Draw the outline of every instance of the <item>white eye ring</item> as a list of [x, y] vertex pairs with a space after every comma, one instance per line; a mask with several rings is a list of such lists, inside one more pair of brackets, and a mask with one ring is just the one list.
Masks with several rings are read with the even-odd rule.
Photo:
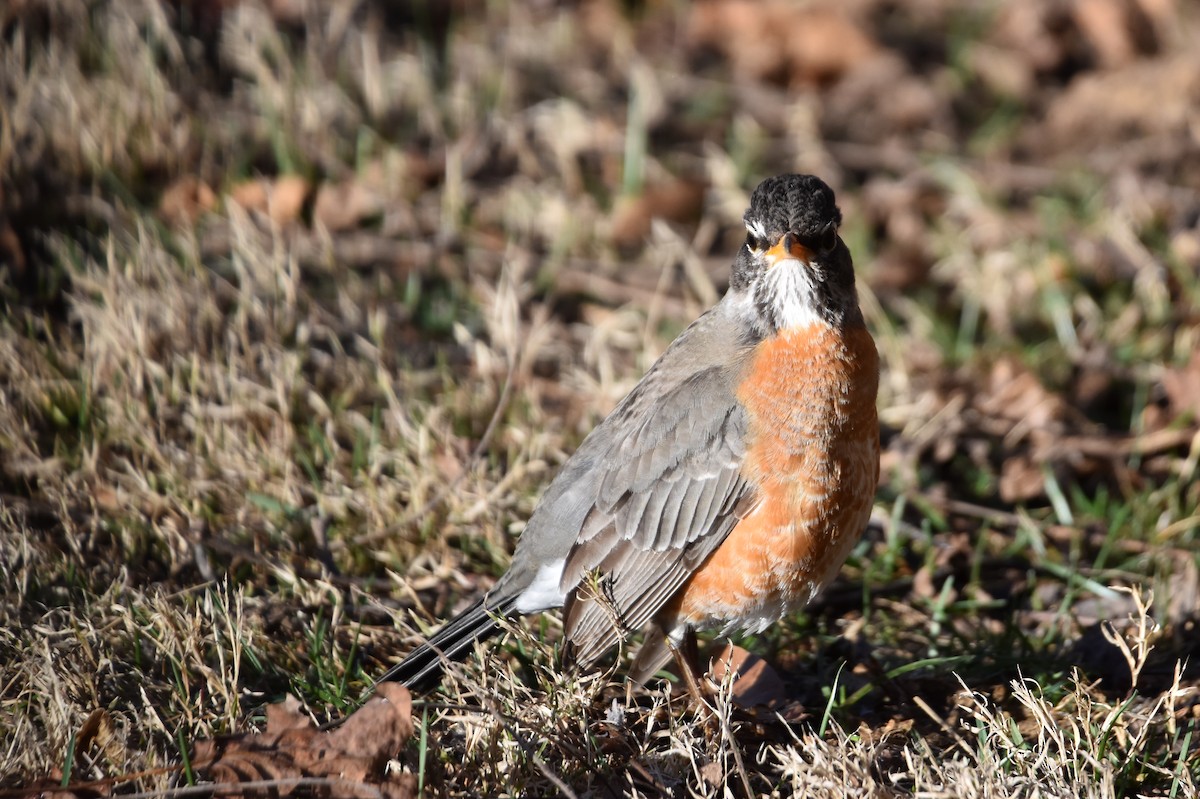
[[756, 253], [760, 253], [765, 249], [766, 243], [765, 231], [757, 224], [746, 224], [747, 236], [746, 243], [751, 252]]

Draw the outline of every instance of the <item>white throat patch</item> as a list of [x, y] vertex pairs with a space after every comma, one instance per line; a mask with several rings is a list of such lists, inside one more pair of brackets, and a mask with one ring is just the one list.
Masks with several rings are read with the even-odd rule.
[[781, 329], [807, 327], [825, 321], [818, 315], [816, 291], [809, 278], [803, 271], [811, 268], [795, 258], [777, 262], [760, 277], [756, 290], [759, 297], [769, 302]]

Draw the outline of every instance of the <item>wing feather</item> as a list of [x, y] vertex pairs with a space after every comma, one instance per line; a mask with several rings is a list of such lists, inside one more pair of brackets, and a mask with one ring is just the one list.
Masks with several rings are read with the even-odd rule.
[[731, 397], [718, 414], [693, 420], [679, 417], [674, 456], [655, 461], [662, 472], [650, 480], [644, 458], [640, 458], [633, 469], [623, 471], [617, 459], [604, 479], [613, 496], [623, 484], [622, 500], [607, 507], [598, 503], [589, 514], [590, 527], [595, 528], [604, 519], [603, 532], [579, 541], [570, 556], [563, 576], [597, 572], [598, 583], [577, 582], [568, 593], [565, 626], [571, 654], [584, 665], [592, 662], [631, 631], [641, 629], [657, 615], [710, 553], [720, 545], [748, 505], [754, 489], [740, 475], [746, 422], [740, 405]]
[[719, 305], [683, 332], [639, 383], [569, 459], [531, 517], [518, 544], [511, 569], [493, 589], [494, 598], [521, 594], [538, 579], [545, 565], [563, 562], [559, 590], [564, 598], [566, 638], [578, 659], [590, 663], [630, 630], [642, 628], [660, 612], [700, 564], [719, 546], [753, 499], [754, 490], [740, 475], [745, 452], [746, 416], [734, 393], [755, 342], [747, 337], [734, 309]]

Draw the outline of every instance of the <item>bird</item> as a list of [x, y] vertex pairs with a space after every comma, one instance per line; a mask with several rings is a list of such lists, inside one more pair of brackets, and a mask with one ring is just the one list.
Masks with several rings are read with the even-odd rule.
[[500, 631], [503, 619], [563, 608], [563, 660], [579, 668], [591, 668], [612, 648], [640, 630], [646, 634], [627, 675], [642, 685], [676, 656], [690, 691], [700, 677], [695, 630], [759, 633], [809, 602], [836, 574], [868, 523], [879, 478], [880, 440], [877, 407], [879, 358], [858, 301], [852, 256], [838, 232], [842, 219], [832, 188], [814, 175], [785, 174], [765, 179], [752, 192], [743, 220], [747, 234], [733, 261], [727, 292], [670, 344], [637, 384], [565, 462], [537, 504], [516, 544], [510, 567], [481, 599], [452, 619], [380, 678], [420, 690], [439, 682], [448, 661], [464, 658], [476, 644]]

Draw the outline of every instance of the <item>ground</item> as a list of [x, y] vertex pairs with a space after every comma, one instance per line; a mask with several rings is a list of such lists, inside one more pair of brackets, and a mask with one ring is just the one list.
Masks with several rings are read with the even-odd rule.
[[[750, 188], [784, 170], [817, 173], [837, 189], [866, 318], [881, 350], [882, 478], [871, 526], [834, 584], [804, 613], [741, 645], [774, 668], [719, 698], [716, 719], [689, 709], [672, 683], [627, 687], [619, 667], [583, 675], [559, 668], [556, 614], [526, 620], [413, 702], [414, 724], [366, 780], [387, 796], [628, 795], [1190, 797], [1200, 781], [1200, 482], [1200, 12], [1185, 0], [696, 2], [412, 2], [14, 0], [0, 10], [0, 797], [61, 788], [72, 796], [131, 795], [241, 778], [337, 797], [344, 788], [261, 754], [253, 769], [210, 764], [211, 737], [261, 732], [267, 719], [341, 718], [369, 697], [373, 678], [501, 573], [539, 494], [563, 461], [680, 330], [723, 292]], [[747, 710], [751, 687], [773, 704]]]

